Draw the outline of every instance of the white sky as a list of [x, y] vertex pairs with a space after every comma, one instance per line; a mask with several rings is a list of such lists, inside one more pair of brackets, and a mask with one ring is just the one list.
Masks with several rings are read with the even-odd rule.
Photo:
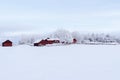
[[0, 32], [5, 32], [28, 31], [49, 31], [57, 29], [64, 29], [72, 30], [72, 29], [80, 31], [120, 31], [120, 1], [118, 0], [2, 0], [4, 1], [0, 1]]

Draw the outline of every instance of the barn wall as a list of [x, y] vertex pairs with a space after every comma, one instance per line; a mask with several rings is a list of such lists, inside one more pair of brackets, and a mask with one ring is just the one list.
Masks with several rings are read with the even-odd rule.
[[3, 46], [12, 46], [12, 43], [3, 43], [2, 47]]

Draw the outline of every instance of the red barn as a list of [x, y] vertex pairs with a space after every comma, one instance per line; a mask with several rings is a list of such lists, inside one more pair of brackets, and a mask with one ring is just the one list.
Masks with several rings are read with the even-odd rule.
[[46, 40], [42, 40], [36, 43], [34, 43], [34, 46], [41, 46], [49, 44], [60, 43], [60, 41], [59, 40], [51, 39], [44, 39]]
[[1, 44], [3, 45], [1, 46], [12, 46], [12, 41], [8, 40], [7, 40]]

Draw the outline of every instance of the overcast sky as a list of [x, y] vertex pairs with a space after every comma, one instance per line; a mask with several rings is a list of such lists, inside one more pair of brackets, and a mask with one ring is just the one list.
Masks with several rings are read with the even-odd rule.
[[0, 32], [5, 32], [18, 31], [32, 31], [51, 30], [64, 28], [69, 30], [70, 29], [78, 30], [95, 31], [120, 31], [120, 0], [1, 0], [0, 3]]

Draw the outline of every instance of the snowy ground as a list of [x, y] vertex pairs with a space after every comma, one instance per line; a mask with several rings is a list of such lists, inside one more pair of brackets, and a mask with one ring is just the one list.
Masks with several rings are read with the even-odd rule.
[[36, 47], [28, 46], [22, 45], [24, 46], [6, 47], [0, 47], [0, 80], [120, 80], [120, 46], [118, 45], [76, 45], [62, 46], [42, 47]]

